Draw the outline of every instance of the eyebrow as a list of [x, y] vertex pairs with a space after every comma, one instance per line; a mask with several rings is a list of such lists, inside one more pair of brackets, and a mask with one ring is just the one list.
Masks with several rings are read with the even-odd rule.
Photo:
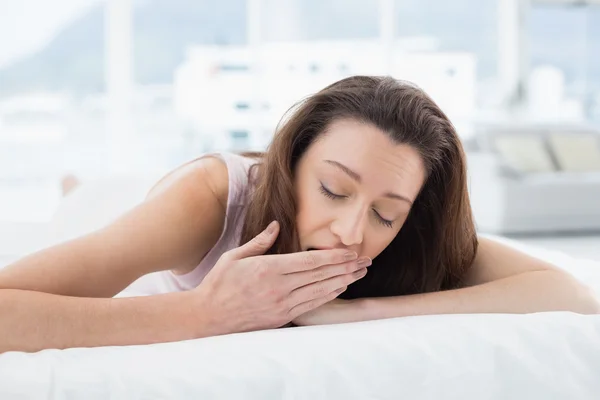
[[[362, 183], [362, 178], [359, 174], [343, 164], [339, 162], [332, 160], [324, 160], [325, 163], [332, 165], [336, 167], [341, 170], [358, 183]], [[383, 195], [388, 198], [399, 200], [407, 202], [411, 205], [413, 204], [413, 201], [406, 197], [392, 192], [388, 192]]]

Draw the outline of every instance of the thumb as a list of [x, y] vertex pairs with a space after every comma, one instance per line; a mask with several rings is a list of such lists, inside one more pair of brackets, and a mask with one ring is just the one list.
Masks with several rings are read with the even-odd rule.
[[279, 233], [279, 223], [276, 221], [272, 221], [263, 231], [249, 241], [238, 248], [234, 249], [233, 254], [234, 258], [240, 259], [264, 254], [273, 244]]

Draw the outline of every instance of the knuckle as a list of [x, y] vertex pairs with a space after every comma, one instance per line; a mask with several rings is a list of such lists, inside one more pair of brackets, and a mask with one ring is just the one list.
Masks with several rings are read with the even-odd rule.
[[325, 279], [326, 277], [326, 272], [322, 269], [316, 269], [311, 272], [311, 273], [313, 281], [321, 281]]
[[261, 234], [260, 235], [253, 238], [253, 240], [256, 246], [263, 247], [265, 247], [269, 245], [268, 237], [267, 239], [265, 236], [266, 235]]
[[316, 262], [315, 256], [309, 252], [305, 253], [303, 256], [302, 262], [304, 266], [308, 268], [312, 268], [316, 267], [317, 263]]
[[344, 268], [345, 269], [345, 273], [349, 274], [354, 272], [355, 270], [356, 272], [357, 267], [356, 263], [347, 263]]
[[266, 277], [269, 273], [269, 267], [267, 263], [263, 260], [257, 260], [254, 265], [254, 268], [258, 277], [262, 278]]
[[314, 285], [313, 292], [314, 295], [318, 297], [320, 297], [326, 294], [327, 294], [327, 292], [325, 286], [326, 285], [320, 284], [316, 285]]
[[283, 313], [290, 308], [290, 303], [289, 299], [285, 296], [281, 295], [281, 293], [278, 293], [274, 296], [276, 296], [276, 306], [275, 308], [277, 313]]
[[271, 287], [267, 290], [266, 295], [267, 293], [267, 299], [277, 305], [281, 302], [281, 298], [279, 290], [275, 287]]
[[276, 307], [283, 307], [287, 306], [289, 294], [289, 292], [283, 288], [283, 286], [277, 282], [273, 282], [270, 286], [268, 293], [269, 298]]
[[233, 258], [232, 250], [229, 250], [221, 255], [220, 260], [221, 260], [228, 263], [232, 261], [234, 257]]

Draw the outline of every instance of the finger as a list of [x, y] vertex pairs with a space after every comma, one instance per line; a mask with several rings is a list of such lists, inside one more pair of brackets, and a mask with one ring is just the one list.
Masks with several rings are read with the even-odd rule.
[[356, 252], [340, 249], [330, 249], [326, 250], [319, 250], [299, 252], [273, 255], [269, 257], [268, 262], [272, 264], [280, 273], [286, 274], [304, 271], [312, 270], [325, 265], [340, 264], [350, 261], [356, 260], [358, 256]]
[[326, 297], [333, 292], [340, 290], [365, 276], [367, 272], [367, 268], [363, 268], [352, 273], [337, 276], [298, 288], [292, 291], [289, 297], [291, 308], [293, 308], [300, 304], [301, 304]]
[[277, 221], [273, 221], [260, 233], [245, 244], [229, 251], [230, 255], [235, 259], [241, 259], [261, 255], [265, 253], [274, 243], [279, 233], [279, 224]]
[[369, 257], [360, 257], [362, 258], [352, 261], [345, 262], [341, 264], [337, 264], [325, 265], [312, 270], [287, 274], [285, 279], [288, 282], [290, 291], [313, 283], [326, 280], [330, 278], [342, 275], [351, 274], [369, 266], [373, 263]]
[[293, 320], [300, 316], [317, 308], [333, 300], [346, 290], [346, 287], [342, 287], [324, 296], [301, 303], [292, 308], [289, 313], [289, 319]]

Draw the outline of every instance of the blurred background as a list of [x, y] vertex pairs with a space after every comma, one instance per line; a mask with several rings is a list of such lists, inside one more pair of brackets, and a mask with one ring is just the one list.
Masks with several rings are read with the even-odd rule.
[[264, 150], [284, 112], [300, 99], [343, 77], [358, 74], [385, 74], [415, 82], [433, 97], [454, 122], [468, 152], [471, 199], [480, 232], [506, 236], [584, 257], [600, 258], [600, 1], [536, 0], [117, 0], [22, 0], [0, 2], [0, 265], [48, 242], [49, 226], [59, 217], [67, 193], [76, 183], [121, 182], [108, 198], [106, 189], [88, 193], [97, 203], [88, 205], [87, 215], [96, 213], [121, 191], [131, 190], [133, 180], [150, 183], [177, 166], [207, 151]]

